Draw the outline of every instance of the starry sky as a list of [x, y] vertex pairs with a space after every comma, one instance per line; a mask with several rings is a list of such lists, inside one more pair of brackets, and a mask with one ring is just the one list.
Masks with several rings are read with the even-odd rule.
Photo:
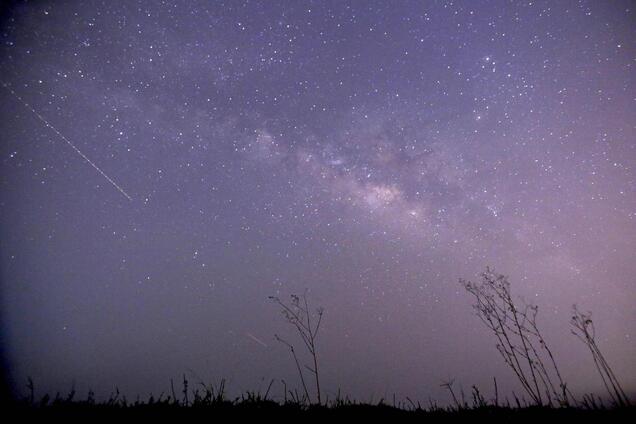
[[476, 280], [487, 265], [508, 276], [514, 294], [540, 306], [539, 322], [573, 391], [604, 391], [584, 346], [568, 331], [571, 304], [593, 312], [601, 348], [627, 391], [636, 391], [636, 260], [636, 15], [632, 2], [554, 1], [319, 1], [240, 2], [94, 1], [16, 2], [3, 6], [0, 39], [0, 215], [2, 341], [9, 381], [20, 392], [31, 375], [39, 393], [94, 390], [105, 396], [117, 387], [129, 395], [169, 392], [170, 378], [214, 382], [226, 377], [230, 392], [265, 389], [274, 378], [273, 396], [282, 396], [281, 378], [300, 388], [290, 353], [273, 338], [276, 333], [300, 344], [268, 296], [307, 292], [312, 306], [326, 309], [317, 344], [325, 394], [333, 397], [338, 389], [360, 400], [400, 397], [449, 400], [440, 384], [454, 378], [456, 387], [478, 385], [488, 395], [496, 376], [501, 392], [521, 389], [498, 355], [494, 340], [471, 310], [472, 299], [457, 282], [461, 278]]

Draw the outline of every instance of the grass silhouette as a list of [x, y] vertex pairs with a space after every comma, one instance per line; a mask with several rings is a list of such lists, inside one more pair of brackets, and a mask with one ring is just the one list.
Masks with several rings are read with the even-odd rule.
[[[507, 277], [487, 267], [480, 275], [481, 280], [476, 283], [460, 279], [460, 283], [475, 299], [474, 309], [478, 317], [493, 334], [497, 341], [496, 347], [507, 366], [511, 368], [525, 392], [535, 405], [566, 406], [579, 403], [568, 388], [557, 365], [555, 357], [537, 323], [538, 305], [514, 301], [511, 291], [511, 287]], [[592, 354], [594, 364], [614, 405], [627, 408], [631, 403], [620, 383], [596, 342], [595, 328], [590, 313], [581, 313], [574, 304], [570, 324], [572, 328], [571, 332], [585, 344]], [[586, 403], [596, 403], [593, 397], [587, 395], [579, 402]], [[448, 386], [454, 399], [452, 388]]]
[[362, 403], [341, 395], [340, 390], [334, 399], [322, 398], [320, 389], [316, 340], [324, 310], [319, 308], [313, 317], [306, 294], [301, 297], [292, 295], [290, 304], [275, 297], [270, 297], [280, 308], [284, 317], [297, 331], [311, 359], [312, 366], [305, 365], [313, 377], [316, 388], [316, 402], [312, 402], [294, 346], [277, 335], [277, 339], [289, 348], [300, 376], [302, 391], [289, 388], [284, 380], [278, 380], [283, 388], [283, 401], [277, 401], [270, 397], [275, 380], [271, 381], [265, 393], [248, 391], [234, 398], [228, 397], [224, 378], [217, 385], [200, 382], [192, 386], [184, 374], [178, 396], [174, 381], [170, 379], [170, 395], [150, 396], [145, 400], [130, 401], [117, 390], [104, 401], [96, 401], [94, 393], [90, 390], [85, 400], [78, 400], [74, 388], [65, 396], [57, 394], [52, 399], [48, 394], [36, 399], [34, 381], [29, 378], [27, 384], [27, 397], [7, 399], [5, 411], [27, 418], [104, 420], [109, 419], [200, 419], [226, 417], [235, 418], [304, 418], [385, 419], [420, 420], [424, 418], [445, 421], [483, 419], [491, 422], [534, 421], [543, 419], [570, 420], [584, 419], [603, 420], [634, 420], [636, 410], [596, 343], [596, 335], [590, 313], [583, 314], [574, 307], [571, 319], [572, 333], [580, 339], [591, 352], [597, 370], [609, 395], [609, 402], [589, 393], [577, 399], [569, 390], [557, 365], [555, 358], [537, 324], [538, 306], [525, 304], [520, 308], [513, 298], [507, 278], [487, 268], [478, 284], [460, 279], [460, 284], [474, 297], [477, 316], [495, 336], [499, 353], [521, 384], [526, 396], [519, 397], [513, 392], [513, 402], [507, 397], [500, 401], [497, 383], [493, 378], [495, 398], [487, 400], [476, 386], [472, 386], [469, 400], [461, 389], [458, 397], [453, 387], [453, 380], [443, 383], [453, 402], [443, 407], [430, 400], [425, 407], [407, 397], [405, 402], [394, 399], [388, 403], [383, 399], [376, 403]]
[[[57, 395], [53, 398], [45, 394], [40, 400], [35, 398], [33, 381], [29, 380], [29, 396], [9, 403], [3, 410], [23, 418], [107, 420], [112, 419], [165, 419], [250, 418], [262, 419], [269, 418], [305, 418], [384, 419], [419, 420], [424, 418], [445, 421], [472, 419], [485, 419], [491, 422], [532, 421], [543, 419], [593, 419], [624, 420], [635, 416], [636, 407], [614, 403], [606, 404], [598, 398], [590, 397], [591, 401], [583, 402], [576, 406], [538, 406], [517, 397], [512, 405], [508, 400], [502, 403], [497, 400], [486, 401], [474, 385], [471, 400], [465, 400], [463, 394], [459, 400], [453, 393], [454, 403], [442, 408], [432, 401], [425, 407], [409, 398], [404, 401], [388, 403], [383, 399], [376, 403], [361, 403], [339, 395], [331, 400], [327, 399], [321, 404], [311, 404], [304, 397], [292, 394], [281, 402], [269, 398], [271, 383], [266, 392], [247, 392], [233, 399], [227, 398], [224, 379], [218, 386], [200, 384], [200, 388], [191, 388], [188, 379], [183, 378], [180, 398], [175, 395], [173, 386], [171, 395], [155, 397], [151, 395], [145, 400], [130, 401], [117, 391], [106, 400], [98, 402], [91, 390], [84, 400], [77, 399], [74, 389], [65, 396]], [[452, 382], [448, 388], [452, 393]]]

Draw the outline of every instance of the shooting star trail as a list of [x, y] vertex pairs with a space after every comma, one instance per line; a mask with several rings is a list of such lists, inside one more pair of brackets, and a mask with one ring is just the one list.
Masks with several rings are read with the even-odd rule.
[[246, 333], [246, 337], [247, 336], [256, 342], [264, 347], [268, 348], [268, 345], [261, 340], [256, 337], [250, 333]]
[[30, 105], [25, 101], [8, 85], [4, 81], [0, 81], [3, 87], [9, 91], [13, 96], [29, 110], [43, 123], [62, 139], [64, 141], [78, 154], [98, 172], [113, 186], [130, 201], [132, 201], [131, 196], [127, 194], [125, 190], [121, 187], [84, 154], [66, 137], [61, 133]]

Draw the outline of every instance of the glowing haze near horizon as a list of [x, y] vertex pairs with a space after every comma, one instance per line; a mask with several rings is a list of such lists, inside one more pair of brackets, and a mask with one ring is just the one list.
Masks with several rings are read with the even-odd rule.
[[567, 328], [572, 303], [593, 312], [601, 348], [627, 390], [636, 391], [636, 260], [636, 45], [635, 11], [631, 2], [239, 2], [55, 2], [19, 3], [5, 7], [1, 30], [0, 79], [132, 197], [127, 198], [5, 88], [1, 88], [0, 119], [2, 128], [0, 189], [3, 346], [12, 385], [23, 393], [27, 376], [33, 377], [38, 392], [68, 392], [74, 383], [81, 397], [90, 387], [103, 397], [118, 387], [130, 396], [169, 393], [170, 379], [215, 382], [226, 377], [230, 391], [264, 390], [273, 378], [272, 395], [282, 397], [282, 378], [292, 387], [301, 387], [289, 351], [274, 339], [275, 333], [301, 344], [267, 296], [307, 292], [312, 305], [326, 308], [318, 345], [324, 395], [334, 396], [338, 389], [361, 401], [389, 397], [449, 401], [441, 383], [454, 377], [457, 388], [477, 385], [489, 398], [495, 376], [501, 393], [522, 390], [497, 353], [494, 340], [471, 310], [471, 299], [458, 283], [458, 278], [474, 279], [488, 265], [509, 277], [514, 294], [540, 306], [539, 322], [573, 391], [604, 393], [589, 354]]

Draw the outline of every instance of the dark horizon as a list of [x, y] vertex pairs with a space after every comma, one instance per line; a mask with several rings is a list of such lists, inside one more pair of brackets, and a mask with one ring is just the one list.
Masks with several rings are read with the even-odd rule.
[[365, 2], [103, 2], [7, 2], [0, 19], [0, 126], [0, 286], [2, 346], [9, 385], [24, 395], [28, 376], [39, 393], [66, 393], [74, 384], [80, 398], [90, 389], [105, 397], [117, 388], [130, 397], [170, 392], [170, 378], [217, 383], [225, 377], [230, 393], [265, 389], [273, 378], [300, 390], [298, 374], [286, 346], [275, 339], [275, 334], [302, 346], [270, 297], [306, 293], [313, 307], [325, 308], [317, 347], [324, 397], [340, 392], [358, 400], [402, 398], [451, 402], [443, 383], [452, 379], [468, 393], [473, 384], [489, 397], [496, 377], [500, 394], [523, 393], [518, 381], [497, 352], [495, 338], [473, 313], [473, 300], [458, 280], [477, 280], [487, 266], [508, 277], [513, 295], [539, 306], [538, 323], [572, 392], [607, 395], [587, 348], [570, 333], [571, 305], [592, 312], [599, 346], [627, 393], [636, 398], [636, 260], [636, 27], [632, 2], [507, 2]]

